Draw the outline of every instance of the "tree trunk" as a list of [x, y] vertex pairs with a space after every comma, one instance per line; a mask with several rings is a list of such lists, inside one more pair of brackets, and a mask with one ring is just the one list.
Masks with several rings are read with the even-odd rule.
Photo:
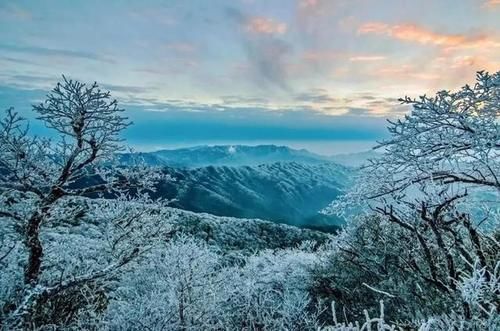
[[40, 239], [40, 226], [43, 220], [48, 213], [50, 208], [57, 200], [63, 196], [63, 192], [55, 185], [44, 200], [40, 209], [34, 213], [28, 221], [25, 237], [25, 243], [29, 253], [28, 262], [24, 276], [24, 281], [25, 285], [35, 286], [38, 282], [43, 255], [43, 248]]
[[26, 269], [25, 268], [24, 281], [25, 285], [35, 286], [38, 282], [42, 260], [43, 254], [43, 250], [41, 242], [39, 237], [40, 227], [43, 218], [41, 212], [37, 212], [29, 219], [26, 231], [26, 246], [29, 252], [28, 263]]

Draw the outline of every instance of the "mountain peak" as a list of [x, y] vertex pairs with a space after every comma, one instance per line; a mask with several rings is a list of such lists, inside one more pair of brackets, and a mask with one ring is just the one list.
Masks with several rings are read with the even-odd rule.
[[299, 150], [284, 146], [279, 146], [270, 144], [253, 146], [236, 144], [234, 145], [203, 145], [185, 148], [166, 150], [160, 150], [155, 152], [139, 154], [149, 163], [167, 166], [192, 168], [203, 167], [211, 165], [218, 166], [230, 166], [253, 165], [278, 162], [289, 162], [293, 161], [302, 163], [311, 164], [328, 161], [326, 157], [315, 154], [303, 149]]

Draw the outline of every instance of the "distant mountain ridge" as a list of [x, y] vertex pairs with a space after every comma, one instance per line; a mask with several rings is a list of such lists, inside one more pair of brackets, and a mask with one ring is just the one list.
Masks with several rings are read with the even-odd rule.
[[126, 163], [130, 161], [133, 157], [139, 157], [149, 165], [162, 166], [194, 168], [209, 166], [247, 166], [278, 162], [297, 162], [311, 164], [315, 164], [330, 161], [329, 157], [316, 154], [303, 149], [299, 150], [284, 146], [268, 145], [249, 146], [243, 145], [218, 145], [216, 146], [200, 146], [168, 150], [161, 150], [153, 152], [143, 153], [128, 153], [120, 154], [120, 161]]

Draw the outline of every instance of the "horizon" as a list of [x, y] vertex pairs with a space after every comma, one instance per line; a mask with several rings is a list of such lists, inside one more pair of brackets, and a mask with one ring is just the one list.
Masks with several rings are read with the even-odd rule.
[[143, 146], [126, 146], [132, 148], [133, 152], [144, 153], [152, 153], [166, 150], [170, 151], [182, 149], [193, 149], [207, 147], [236, 147], [240, 146], [245, 147], [258, 147], [267, 146], [284, 147], [299, 151], [303, 150], [321, 156], [327, 157], [341, 155], [358, 154], [373, 151], [377, 143], [374, 141], [349, 141], [344, 140], [340, 141], [260, 141], [222, 141], [206, 143], [201, 142], [197, 143], [196, 142], [183, 144], [184, 143], [161, 145]]

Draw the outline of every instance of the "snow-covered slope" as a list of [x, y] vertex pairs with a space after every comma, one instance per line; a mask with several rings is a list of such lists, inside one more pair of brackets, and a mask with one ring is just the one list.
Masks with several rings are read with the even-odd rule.
[[182, 233], [192, 235], [205, 241], [210, 245], [214, 245], [225, 251], [232, 250], [254, 252], [263, 249], [275, 249], [280, 248], [295, 247], [305, 241], [314, 241], [319, 244], [324, 242], [331, 236], [322, 232], [306, 229], [302, 229], [297, 227], [284, 224], [278, 224], [271, 222], [258, 219], [248, 219], [217, 216], [205, 213], [196, 213], [173, 208], [167, 208], [169, 217], [168, 220], [173, 226], [173, 234]]

